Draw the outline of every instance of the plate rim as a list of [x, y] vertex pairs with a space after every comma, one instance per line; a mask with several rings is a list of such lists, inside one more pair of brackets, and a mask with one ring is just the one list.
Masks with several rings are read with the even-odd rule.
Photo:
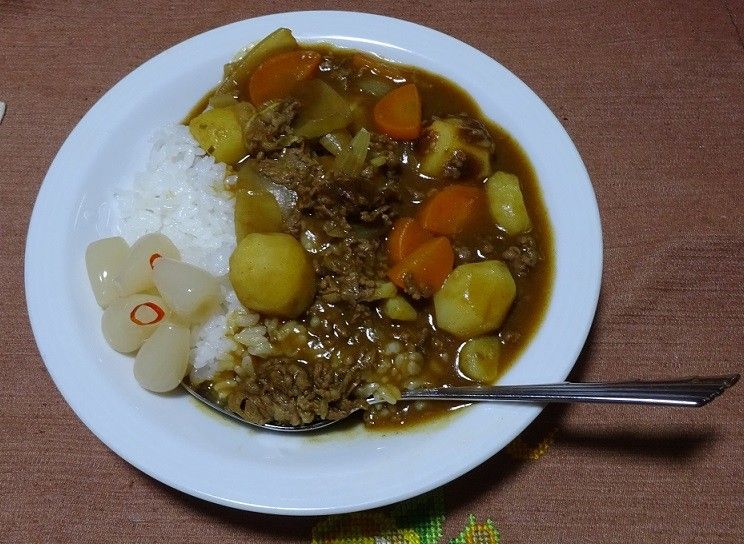
[[[186, 43], [214, 32], [225, 32], [229, 29], [251, 22], [306, 16], [353, 17], [371, 18], [381, 23], [392, 20], [397, 24], [411, 25], [428, 34], [434, 33], [439, 39], [455, 42], [468, 50], [470, 54], [482, 57], [505, 71], [540, 103], [560, 127], [575, 153], [575, 159], [583, 171], [594, 206], [595, 220], [599, 230], [594, 253], [597, 257], [596, 268], [596, 277], [589, 295], [592, 302], [587, 323], [582, 324], [581, 333], [576, 335], [580, 340], [573, 360], [563, 378], [572, 370], [585, 343], [595, 315], [601, 287], [603, 250], [599, 209], [589, 175], [574, 143], [555, 115], [534, 92], [515, 75], [493, 58], [458, 39], [431, 28], [401, 19], [362, 12], [313, 10], [270, 14], [234, 22], [199, 33], [173, 45], [144, 62], [127, 74], [101, 96], [86, 112], [67, 137], [54, 158], [40, 186], [28, 226], [24, 265], [24, 279], [26, 299], [33, 334], [44, 364], [57, 388], [76, 415], [94, 435], [118, 456], [148, 475], [173, 488], [203, 499], [230, 507], [272, 514], [299, 515], [313, 515], [356, 511], [386, 505], [418, 495], [447, 483], [478, 466], [502, 448], [489, 452], [463, 467], [457, 474], [449, 474], [437, 480], [431, 481], [427, 489], [416, 489], [407, 494], [364, 502], [350, 508], [338, 507], [304, 509], [275, 507], [257, 504], [246, 504], [188, 487], [154, 472], [145, 464], [123, 453], [108, 440], [108, 436], [93, 426], [76, 399], [70, 397], [70, 392], [59, 385], [62, 381], [57, 368], [47, 362], [49, 355], [38, 315], [36, 302], [33, 298], [34, 247], [39, 237], [38, 230], [43, 204], [50, 190], [46, 179], [52, 179], [61, 162], [68, 144], [92, 112], [137, 74], [175, 52]], [[541, 412], [542, 407], [534, 406], [527, 411], [525, 424], [516, 430], [510, 439], [522, 432]]]

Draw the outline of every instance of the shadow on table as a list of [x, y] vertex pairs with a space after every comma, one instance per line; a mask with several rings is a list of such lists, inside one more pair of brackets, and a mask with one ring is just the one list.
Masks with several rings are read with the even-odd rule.
[[541, 440], [550, 444], [544, 453], [546, 459], [541, 460], [542, 452], [530, 458], [519, 458], [514, 456], [508, 447], [481, 465], [446, 486], [447, 511], [463, 509], [470, 511], [488, 495], [501, 488], [509, 487], [513, 480], [517, 480], [520, 473], [531, 469], [528, 465], [535, 463], [552, 471], [559, 470], [561, 461], [549, 460], [551, 456], [560, 455], [564, 461], [566, 455], [555, 450], [573, 449], [572, 460], [586, 452], [596, 461], [600, 456], [645, 458], [654, 463], [685, 464], [705, 450], [711, 447], [716, 438], [716, 433], [709, 431], [672, 430], [655, 433], [624, 430], [615, 432], [607, 428], [595, 431], [589, 430], [566, 429], [561, 423], [568, 409], [566, 406], [554, 406], [546, 409], [516, 440], [525, 440], [537, 449]]
[[561, 430], [559, 441], [560, 445], [591, 450], [609, 450], [619, 453], [661, 459], [674, 462], [683, 462], [690, 458], [692, 454], [710, 446], [716, 437], [716, 433], [711, 431], [686, 431], [682, 430], [657, 433], [625, 431], [616, 432], [594, 433], [590, 431], [568, 430]]
[[[448, 485], [446, 491], [448, 510], [479, 503], [481, 497], [507, 485], [532, 463], [540, 463], [539, 457], [556, 455], [555, 449], [572, 449], [600, 455], [620, 455], [651, 459], [655, 462], [684, 463], [703, 450], [711, 447], [716, 438], [716, 433], [706, 429], [691, 429], [676, 425], [666, 429], [642, 430], [638, 428], [627, 428], [633, 422], [620, 420], [621, 428], [613, 427], [613, 420], [606, 421], [600, 428], [578, 428], [567, 416], [571, 411], [583, 408], [568, 404], [555, 404], [547, 406], [539, 416], [506, 448], [487, 461]], [[584, 348], [567, 380], [575, 382], [584, 381], [593, 356], [594, 347], [592, 327]]]
[[[509, 446], [479, 466], [447, 485], [445, 495], [448, 510], [457, 510], [466, 505], [472, 505], [480, 503], [483, 497], [494, 492], [494, 490], [507, 486], [514, 480], [525, 466], [531, 463], [540, 462], [539, 458], [544, 454], [550, 456], [550, 444], [568, 408], [566, 405], [550, 405]], [[534, 448], [534, 454], [519, 451]], [[513, 446], [519, 445], [516, 456]], [[472, 506], [466, 510], [473, 510]]]
[[[589, 451], [601, 451], [625, 454], [675, 462], [682, 462], [698, 451], [710, 446], [716, 438], [716, 433], [710, 430], [682, 428], [676, 425], [672, 428], [651, 431], [635, 429], [611, 429], [612, 422], [600, 429], [577, 429], [563, 422], [556, 437], [557, 446], [577, 448]], [[580, 382], [586, 379], [587, 368], [591, 365], [594, 349], [594, 326], [588, 336], [587, 341], [572, 371], [569, 375], [568, 381]], [[557, 409], [563, 408], [553, 419], [557, 429], [562, 415], [569, 409], [571, 405], [556, 405]], [[550, 417], [549, 410], [554, 407], [549, 407], [541, 416], [546, 415]], [[532, 425], [541, 426], [540, 418]], [[624, 407], [614, 407], [620, 411]], [[625, 409], [644, 409], [638, 407]], [[600, 307], [603, 300], [600, 296]]]

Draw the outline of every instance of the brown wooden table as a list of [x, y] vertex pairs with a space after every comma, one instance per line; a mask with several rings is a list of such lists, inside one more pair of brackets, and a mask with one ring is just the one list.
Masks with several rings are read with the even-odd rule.
[[[275, 11], [327, 8], [364, 10], [412, 20], [462, 39], [502, 62], [535, 90], [555, 112], [574, 139], [590, 172], [601, 210], [605, 243], [603, 288], [596, 321], [573, 378], [591, 380], [713, 374], [743, 370], [744, 244], [742, 157], [744, 146], [744, 4], [740, 1], [546, 1], [428, 0], [361, 2], [177, 2], [132, 0], [100, 3], [0, 0], [0, 99], [8, 104], [0, 129], [0, 237], [2, 245], [0, 399], [0, 540], [6, 542], [308, 542], [330, 524], [355, 525], [363, 518], [282, 518], [230, 510], [176, 492], [134, 469], [101, 444], [68, 408], [45, 371], [25, 316], [23, 253], [30, 211], [47, 167], [70, 130], [97, 98], [136, 66], [173, 44], [218, 25]], [[444, 527], [441, 539], [400, 529], [396, 538], [445, 543], [464, 528], [470, 513], [482, 524], [490, 517], [506, 542], [740, 542], [744, 538], [743, 385], [702, 410], [574, 406], [546, 411], [516, 445], [428, 497], [443, 509]], [[389, 508], [364, 519], [394, 519]]]

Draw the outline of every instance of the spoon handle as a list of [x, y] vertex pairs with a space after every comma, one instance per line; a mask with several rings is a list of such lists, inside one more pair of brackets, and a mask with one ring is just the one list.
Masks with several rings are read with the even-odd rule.
[[720, 376], [706, 377], [692, 377], [666, 381], [636, 381], [609, 383], [573, 383], [567, 382], [552, 384], [520, 385], [499, 385], [487, 387], [454, 387], [421, 389], [403, 392], [401, 400], [433, 400], [523, 402], [546, 402], [569, 403], [573, 402], [646, 404], [688, 407], [697, 407], [705, 405], [739, 380], [739, 373]]

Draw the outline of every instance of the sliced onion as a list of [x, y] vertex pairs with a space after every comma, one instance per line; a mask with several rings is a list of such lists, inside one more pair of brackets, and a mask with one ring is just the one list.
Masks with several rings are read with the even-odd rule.
[[319, 79], [313, 79], [299, 86], [295, 91], [302, 105], [294, 124], [294, 130], [296, 134], [304, 138], [317, 138], [328, 133], [348, 126], [352, 118], [351, 110], [346, 99], [333, 89], [330, 85]]
[[181, 318], [191, 323], [203, 321], [219, 303], [220, 288], [217, 278], [205, 271], [192, 265], [166, 257], [161, 257], [154, 262], [153, 276], [154, 284], [166, 304], [170, 308]]
[[222, 94], [216, 94], [212, 95], [209, 99], [209, 105], [213, 108], [228, 107], [233, 105], [237, 103], [237, 100], [233, 93], [224, 93]]
[[273, 195], [282, 210], [283, 217], [286, 219], [296, 207], [298, 198], [296, 193], [287, 187], [264, 178], [264, 188]]
[[101, 307], [105, 308], [119, 296], [119, 289], [115, 279], [120, 272], [126, 260], [130, 247], [122, 237], [113, 237], [99, 240], [92, 243], [87, 247], [85, 259], [87, 271], [92, 289], [97, 302]]
[[347, 130], [337, 130], [320, 137], [319, 141], [325, 149], [335, 156], [342, 154], [346, 149], [350, 147], [351, 139], [352, 139]]
[[144, 343], [137, 354], [134, 365], [134, 374], [137, 381], [143, 388], [155, 392], [166, 392], [176, 388], [185, 375], [187, 370], [190, 347], [190, 332], [189, 328], [166, 320]]
[[285, 221], [296, 207], [298, 198], [295, 192], [283, 185], [274, 182], [257, 171], [252, 161], [246, 161], [241, 167], [238, 173], [238, 177], [237, 188], [256, 188], [267, 191], [273, 195], [282, 211], [282, 215]]
[[148, 291], [154, 287], [152, 269], [156, 260], [160, 257], [167, 257], [180, 260], [180, 253], [173, 243], [165, 236], [159, 233], [154, 233], [143, 236], [132, 245], [124, 265], [117, 279], [118, 285], [122, 296]]
[[371, 137], [370, 133], [362, 127], [352, 139], [349, 146], [344, 152], [337, 156], [335, 163], [335, 169], [340, 173], [348, 175], [353, 177], [359, 174], [364, 164], [369, 148]]
[[358, 80], [358, 86], [360, 90], [373, 96], [377, 97], [381, 97], [391, 90], [393, 86], [390, 80], [386, 80], [370, 77], [366, 77]]
[[122, 353], [130, 353], [138, 349], [168, 315], [166, 307], [162, 298], [152, 295], [136, 294], [114, 300], [105, 310], [102, 317], [101, 326], [104, 337], [108, 343], [113, 349]]

